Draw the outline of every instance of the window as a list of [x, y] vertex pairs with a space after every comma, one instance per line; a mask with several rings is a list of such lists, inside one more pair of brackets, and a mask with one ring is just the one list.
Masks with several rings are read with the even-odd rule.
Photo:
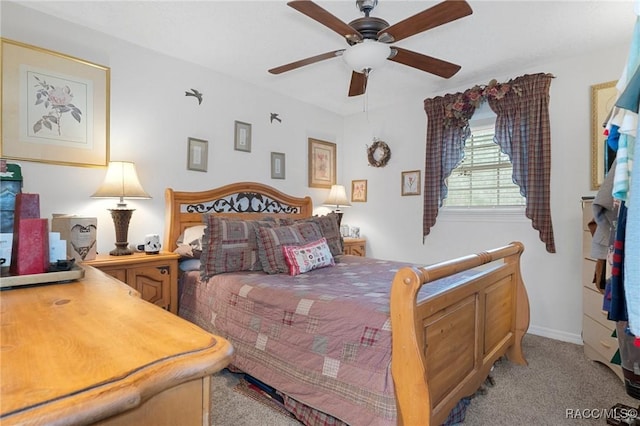
[[512, 180], [512, 165], [507, 155], [501, 152], [500, 148], [494, 141], [494, 126], [484, 126], [473, 129], [465, 144], [463, 161], [455, 168], [447, 179], [448, 194], [443, 203], [443, 207], [487, 207], [524, 206], [526, 199], [520, 195], [520, 189]]

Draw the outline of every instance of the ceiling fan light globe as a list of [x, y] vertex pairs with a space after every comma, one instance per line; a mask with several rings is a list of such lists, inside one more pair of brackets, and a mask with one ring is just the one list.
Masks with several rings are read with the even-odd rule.
[[378, 68], [382, 66], [390, 55], [391, 53], [391, 49], [389, 45], [372, 40], [365, 40], [362, 42], [351, 46], [345, 50], [342, 56], [347, 65], [354, 71], [361, 73], [365, 70], [369, 70]]

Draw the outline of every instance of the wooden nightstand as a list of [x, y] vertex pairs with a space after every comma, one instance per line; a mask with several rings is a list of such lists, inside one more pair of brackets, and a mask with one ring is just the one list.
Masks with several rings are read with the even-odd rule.
[[366, 238], [344, 238], [344, 255], [352, 255], [364, 257], [366, 256]]
[[100, 254], [93, 260], [83, 262], [84, 265], [89, 265], [97, 268], [136, 289], [144, 300], [151, 302], [175, 314], [178, 312], [178, 263], [179, 255], [169, 252], [162, 252], [158, 254], [150, 255], [143, 253], [135, 253], [131, 255], [115, 256]]

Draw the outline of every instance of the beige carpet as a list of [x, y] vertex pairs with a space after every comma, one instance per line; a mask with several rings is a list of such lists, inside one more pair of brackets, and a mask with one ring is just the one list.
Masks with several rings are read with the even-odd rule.
[[[585, 357], [582, 346], [527, 334], [524, 340], [524, 352], [529, 363], [526, 367], [513, 365], [506, 360], [497, 363], [492, 374], [496, 386], [488, 387], [486, 393], [473, 398], [468, 408], [464, 425], [515, 425], [520, 424], [541, 426], [546, 425], [607, 425], [603, 412], [618, 403], [638, 408], [640, 402], [627, 394], [621, 380], [609, 369], [598, 363], [590, 361]], [[238, 377], [225, 370], [214, 376], [212, 394], [212, 424], [219, 426], [267, 425], [272, 426], [300, 426], [298, 422], [279, 413], [256, 401], [232, 390], [238, 382]]]

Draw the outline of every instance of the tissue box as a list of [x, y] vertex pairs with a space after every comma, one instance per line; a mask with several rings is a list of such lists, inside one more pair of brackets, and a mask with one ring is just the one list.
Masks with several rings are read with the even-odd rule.
[[51, 231], [60, 233], [60, 239], [66, 241], [67, 249], [67, 259], [73, 258], [78, 262], [95, 259], [97, 252], [96, 238], [97, 234], [97, 218], [93, 217], [83, 217], [72, 215], [54, 214], [51, 223]]

